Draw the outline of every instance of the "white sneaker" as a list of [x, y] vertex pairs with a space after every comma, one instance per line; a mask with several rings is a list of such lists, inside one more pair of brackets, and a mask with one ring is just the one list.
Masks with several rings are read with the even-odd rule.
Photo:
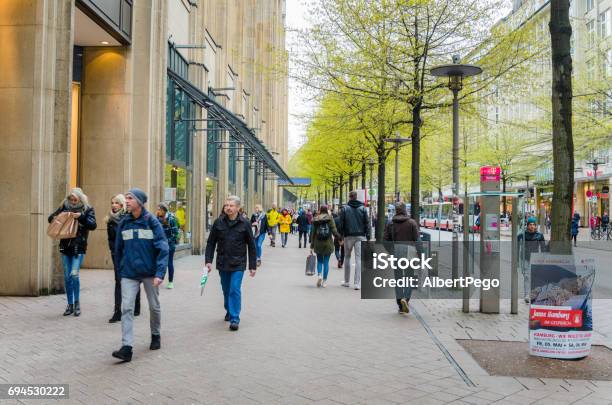
[[325, 280], [323, 280], [322, 285], [323, 288], [326, 288], [327, 286], [327, 281]]
[[343, 282], [341, 285], [344, 287], [350, 287], [350, 283], [348, 282]]
[[360, 290], [360, 285], [356, 284], [355, 283], [354, 290]]
[[321, 287], [322, 283], [322, 277], [323, 276], [319, 275], [317, 281], [317, 287]]

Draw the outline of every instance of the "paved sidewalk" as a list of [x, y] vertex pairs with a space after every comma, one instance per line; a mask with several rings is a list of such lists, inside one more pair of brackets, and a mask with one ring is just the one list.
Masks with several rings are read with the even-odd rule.
[[199, 278], [203, 262], [199, 255], [178, 259], [174, 291], [162, 289], [162, 349], [154, 352], [148, 350], [150, 336], [146, 301], [143, 296], [143, 315], [136, 319], [134, 358], [130, 364], [117, 364], [109, 354], [120, 346], [120, 324], [107, 324], [112, 308], [113, 276], [111, 271], [82, 271], [82, 317], [62, 317], [65, 296], [30, 298], [0, 297], [0, 383], [70, 383], [70, 400], [65, 403], [181, 403], [240, 404], [247, 403], [282, 404], [320, 403], [331, 404], [456, 403], [570, 403], [580, 400], [586, 403], [612, 403], [612, 382], [552, 381], [485, 376], [473, 361], [455, 350], [451, 322], [483, 318], [477, 314], [463, 315], [447, 301], [437, 307], [423, 301], [414, 305], [426, 327], [413, 315], [399, 316], [393, 301], [360, 300], [358, 291], [340, 287], [343, 270], [332, 268], [328, 289], [316, 289], [315, 279], [303, 276], [306, 249], [297, 249], [297, 238], [290, 236], [288, 249], [264, 247], [264, 264], [254, 279], [245, 275], [240, 332], [229, 332], [225, 323], [218, 274], [213, 272], [203, 296], [199, 295]]

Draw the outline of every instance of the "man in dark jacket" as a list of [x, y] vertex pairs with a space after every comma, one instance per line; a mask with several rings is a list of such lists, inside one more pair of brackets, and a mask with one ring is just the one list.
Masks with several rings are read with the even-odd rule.
[[[392, 218], [389, 224], [386, 225], [384, 232], [384, 241], [388, 241], [393, 243], [398, 242], [414, 242], [414, 246], [419, 254], [421, 250], [419, 240], [420, 240], [419, 227], [415, 220], [407, 215], [406, 205], [400, 201], [395, 207], [395, 214]], [[412, 290], [410, 287], [406, 288], [396, 287], [396, 300], [400, 314], [409, 313], [409, 302]], [[396, 279], [405, 276], [402, 274], [395, 274]], [[413, 272], [406, 276], [414, 276]]]
[[371, 227], [368, 213], [362, 202], [357, 200], [357, 192], [352, 190], [349, 194], [349, 201], [340, 213], [339, 226], [340, 224], [340, 233], [342, 234], [345, 248], [344, 269], [344, 281], [343, 286], [350, 287], [351, 259], [353, 248], [355, 251], [355, 266], [354, 287], [355, 291], [360, 289], [361, 271], [361, 241], [370, 241], [371, 235]]
[[148, 300], [150, 312], [151, 341], [150, 350], [156, 350], [160, 348], [160, 327], [161, 313], [158, 287], [163, 282], [168, 262], [169, 246], [163, 229], [156, 217], [145, 209], [144, 205], [147, 201], [147, 195], [140, 189], [134, 188], [125, 193], [127, 214], [118, 225], [115, 246], [115, 253], [121, 277], [122, 307], [122, 345], [121, 349], [112, 353], [113, 356], [129, 363], [132, 359], [134, 303], [136, 295], [142, 282]]
[[304, 242], [303, 245], [305, 249], [307, 246], [308, 236], [310, 225], [308, 219], [307, 214], [305, 210], [301, 209], [298, 216], [297, 221], [299, 237], [299, 248], [302, 248], [302, 238]]
[[[531, 291], [530, 278], [530, 262], [532, 253], [538, 253], [547, 251], [546, 243], [543, 234], [537, 231], [537, 222], [536, 218], [532, 216], [527, 219], [527, 227], [524, 233], [518, 234], [519, 249], [523, 248], [523, 254], [519, 254], [520, 258], [524, 259], [523, 262], [522, 270], [524, 278], [524, 282], [525, 302], [530, 302], [529, 296]], [[520, 243], [524, 240], [524, 244]]]
[[250, 223], [247, 219], [238, 215], [238, 210], [240, 206], [240, 199], [236, 196], [229, 196], [226, 201], [224, 207], [224, 214], [215, 221], [211, 229], [207, 242], [205, 257], [205, 265], [209, 274], [212, 270], [212, 262], [216, 248], [217, 252], [216, 261], [216, 267], [219, 271], [224, 299], [224, 306], [226, 311], [225, 320], [230, 322], [230, 330], [237, 331], [239, 327], [241, 304], [241, 284], [247, 264], [247, 248], [248, 250], [248, 267], [250, 271], [250, 276], [254, 277], [256, 273], [256, 249]]

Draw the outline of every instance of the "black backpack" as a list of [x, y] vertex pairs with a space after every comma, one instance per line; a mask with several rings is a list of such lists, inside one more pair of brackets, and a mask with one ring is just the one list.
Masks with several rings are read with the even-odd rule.
[[331, 238], [331, 229], [328, 221], [324, 222], [320, 225], [319, 226], [317, 230], [317, 239], [321, 241], [323, 241], [327, 240]]

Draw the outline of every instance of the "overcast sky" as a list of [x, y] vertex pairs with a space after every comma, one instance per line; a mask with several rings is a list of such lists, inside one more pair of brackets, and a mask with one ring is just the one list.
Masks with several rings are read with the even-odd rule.
[[[303, 116], [308, 115], [313, 111], [316, 106], [308, 101], [296, 82], [290, 78], [289, 81], [289, 150], [290, 154], [298, 148], [303, 142], [303, 138], [305, 135], [307, 123]], [[286, 42], [289, 53], [291, 71], [292, 57], [297, 51], [297, 36], [295, 30], [303, 30], [309, 28], [308, 16], [308, 3], [312, 3], [313, 0], [287, 0], [287, 38]]]

